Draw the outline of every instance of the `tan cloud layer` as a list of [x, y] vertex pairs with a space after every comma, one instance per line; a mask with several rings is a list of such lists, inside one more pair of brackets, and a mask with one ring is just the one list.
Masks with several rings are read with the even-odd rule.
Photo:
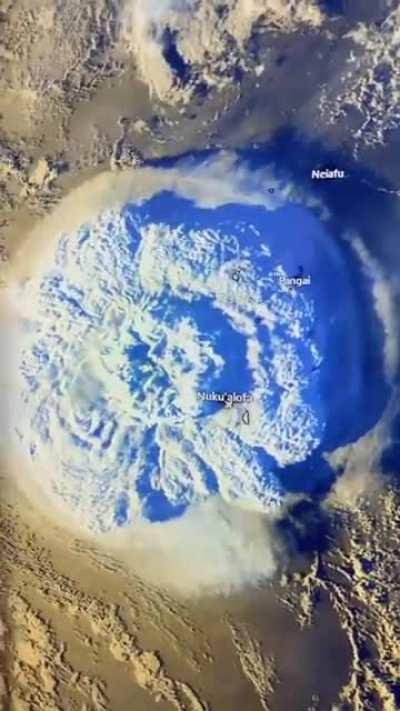
[[231, 81], [231, 73], [235, 66], [247, 67], [248, 59], [246, 55], [246, 46], [257, 24], [283, 32], [290, 32], [302, 25], [317, 27], [321, 25], [323, 17], [317, 3], [312, 0], [238, 0], [227, 4], [221, 12], [221, 3], [214, 0], [202, 0], [198, 3], [191, 0], [171, 0], [163, 3], [138, 0], [124, 0], [120, 20], [121, 37], [135, 57], [142, 77], [156, 96], [171, 102], [178, 100], [187, 101], [191, 95], [191, 89], [183, 87], [176, 83], [173, 69], [163, 56], [164, 42], [163, 34], [167, 29], [173, 36], [182, 60], [195, 68], [201, 79], [211, 86], [227, 84]]

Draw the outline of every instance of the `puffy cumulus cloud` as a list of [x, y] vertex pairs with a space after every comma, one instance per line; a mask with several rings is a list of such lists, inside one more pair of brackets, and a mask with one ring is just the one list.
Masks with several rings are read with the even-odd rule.
[[171, 170], [144, 167], [116, 173], [105, 172], [82, 184], [63, 199], [62, 203], [49, 213], [25, 240], [21, 238], [21, 247], [15, 254], [9, 269], [10, 279], [19, 278], [34, 272], [37, 265], [42, 270], [46, 263], [51, 265], [60, 233], [77, 231], [82, 224], [95, 221], [100, 213], [109, 209], [119, 209], [129, 201], [142, 201], [163, 190], [172, 191], [184, 198], [195, 200], [199, 207], [213, 208], [224, 203], [239, 202], [246, 205], [263, 206], [269, 210], [277, 209], [287, 202], [301, 203], [319, 211], [321, 218], [327, 218], [329, 214], [322, 201], [306, 192], [283, 177], [278, 178], [271, 165], [254, 170], [233, 151], [221, 151], [200, 162], [190, 158], [180, 160]]
[[141, 76], [157, 96], [166, 101], [187, 101], [198, 84], [202, 82], [209, 86], [220, 86], [228, 84], [236, 67], [249, 70], [252, 61], [246, 51], [246, 46], [257, 26], [261, 25], [283, 32], [290, 32], [302, 25], [319, 26], [323, 19], [319, 4], [313, 0], [237, 0], [224, 4], [217, 0], [166, 0], [159, 2], [152, 0], [125, 0], [121, 6], [120, 23], [121, 38], [136, 59]]
[[400, 10], [398, 6], [391, 9], [383, 23], [378, 26], [361, 23], [346, 36], [354, 42], [354, 49], [351, 53], [340, 81], [341, 88], [338, 92], [337, 82], [324, 89], [320, 103], [324, 118], [332, 123], [336, 123], [340, 117], [345, 117], [350, 109], [355, 109], [360, 113], [361, 123], [354, 130], [356, 152], [361, 144], [374, 145], [385, 143], [388, 132], [398, 127], [400, 122]]

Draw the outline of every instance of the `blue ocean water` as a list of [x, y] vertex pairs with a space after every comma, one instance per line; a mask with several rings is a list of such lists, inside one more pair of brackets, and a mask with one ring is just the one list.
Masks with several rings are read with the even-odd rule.
[[[296, 348], [308, 382], [303, 391], [303, 400], [309, 404], [316, 418], [316, 430], [322, 442], [305, 461], [281, 467], [262, 451], [257, 454], [265, 467], [267, 487], [272, 468], [284, 492], [320, 492], [328, 489], [335, 475], [321, 454], [356, 440], [378, 420], [387, 401], [388, 389], [384, 386], [383, 357], [383, 330], [375, 312], [371, 292], [371, 285], [363, 272], [361, 264], [349, 244], [329, 234], [329, 225], [306, 206], [290, 204], [274, 211], [267, 211], [263, 208], [236, 204], [225, 205], [215, 209], [205, 209], [166, 191], [139, 205], [126, 205], [125, 213], [130, 225], [160, 223], [175, 228], [203, 230], [212, 229], [235, 238], [239, 250], [262, 276], [281, 266], [288, 275], [310, 275], [312, 284], [300, 288], [305, 299], [312, 307], [314, 313], [308, 336], [315, 342], [322, 357], [321, 365], [315, 365], [301, 338], [296, 341]], [[246, 338], [233, 328], [226, 316], [210, 298], [200, 296], [189, 302], [170, 295], [157, 309], [165, 321], [171, 324], [184, 316], [193, 318], [201, 332], [211, 337], [216, 350], [224, 358], [224, 368], [217, 374], [210, 371], [204, 374], [203, 390], [249, 392], [252, 388], [252, 374], [246, 359]], [[152, 520], [164, 520], [182, 513], [187, 506], [171, 503], [162, 492], [153, 488], [151, 473], [157, 468], [160, 452], [154, 441], [147, 454], [147, 465], [139, 484], [140, 495], [145, 498], [148, 517]], [[268, 329], [255, 321], [258, 340], [262, 343], [267, 369], [270, 337]], [[203, 403], [201, 416], [210, 416], [221, 407], [221, 403]], [[132, 350], [132, 359], [148, 358], [146, 347], [140, 346]], [[274, 286], [270, 284], [264, 291], [266, 305], [273, 298]], [[286, 330], [277, 323], [276, 332], [284, 341], [287, 337]], [[267, 258], [259, 247], [266, 242], [272, 255]], [[211, 492], [218, 489], [215, 479], [210, 471]], [[274, 383], [276, 403], [280, 398], [279, 385]], [[139, 236], [132, 226], [132, 240], [135, 245]]]
[[319, 0], [322, 7], [323, 11], [330, 15], [338, 15], [345, 13], [345, 0]]

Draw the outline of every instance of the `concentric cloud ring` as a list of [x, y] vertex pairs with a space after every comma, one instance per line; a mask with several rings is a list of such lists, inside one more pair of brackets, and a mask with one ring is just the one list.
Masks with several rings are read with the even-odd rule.
[[[15, 350], [19, 375], [16, 416], [11, 428], [18, 448], [31, 463], [35, 478], [58, 509], [74, 515], [85, 528], [100, 533], [141, 521], [168, 521], [217, 493], [228, 503], [263, 512], [277, 512], [288, 489], [287, 470], [300, 466], [299, 490], [310, 486], [304, 479], [308, 463], [327, 444], [342, 444], [356, 435], [335, 425], [342, 402], [334, 385], [339, 351], [352, 389], [345, 394], [356, 407], [364, 396], [365, 382], [357, 369], [365, 342], [358, 312], [368, 308], [371, 329], [380, 329], [371, 304], [364, 302], [352, 281], [357, 263], [346, 266], [340, 248], [332, 244], [323, 221], [324, 210], [267, 170], [257, 172], [223, 153], [205, 161], [184, 163], [177, 168], [136, 171], [136, 186], [117, 207], [112, 200], [89, 219], [79, 221], [75, 229], [58, 234], [50, 259], [44, 259], [15, 293], [24, 317]], [[339, 285], [353, 323], [346, 326], [332, 297]], [[348, 338], [347, 347], [338, 346], [337, 339]], [[232, 407], [225, 400], [236, 393]]]

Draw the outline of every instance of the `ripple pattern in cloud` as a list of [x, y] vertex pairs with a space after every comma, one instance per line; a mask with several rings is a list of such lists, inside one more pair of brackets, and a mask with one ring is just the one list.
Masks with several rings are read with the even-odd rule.
[[[296, 468], [299, 489], [309, 490], [315, 473], [307, 465], [326, 445], [337, 446], [357, 436], [357, 428], [341, 426], [343, 407], [360, 407], [367, 384], [360, 367], [366, 346], [365, 328], [380, 329], [368, 298], [354, 276], [362, 282], [362, 273], [331, 239], [324, 224], [305, 206], [288, 202], [274, 209], [237, 203], [224, 203], [211, 209], [164, 189], [146, 200], [127, 202], [122, 209], [109, 209], [75, 231], [60, 236], [52, 265], [26, 283], [22, 293], [37, 304], [34, 320], [26, 323], [18, 351], [18, 368], [22, 377], [18, 396], [22, 404], [14, 429], [24, 452], [42, 475], [40, 484], [65, 511], [75, 514], [87, 529], [100, 532], [139, 521], [163, 521], [182, 515], [188, 508], [218, 493], [227, 502], [259, 511], [277, 511], [288, 489], [284, 472]], [[230, 406], [221, 398], [235, 392], [237, 401]], [[301, 286], [290, 286], [287, 277], [305, 280]]]

